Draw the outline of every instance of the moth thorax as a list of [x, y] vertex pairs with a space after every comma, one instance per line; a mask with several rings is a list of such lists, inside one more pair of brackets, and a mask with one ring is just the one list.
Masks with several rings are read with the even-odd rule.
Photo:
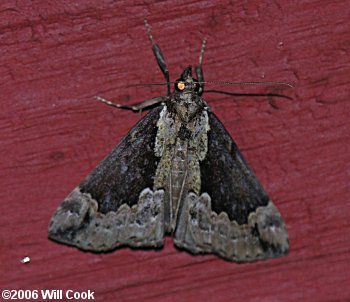
[[187, 123], [191, 121], [203, 110], [204, 106], [203, 101], [199, 98], [197, 94], [192, 92], [183, 92], [175, 95], [170, 99], [170, 103], [168, 106], [170, 111], [175, 114], [175, 116], [179, 118], [182, 123]]

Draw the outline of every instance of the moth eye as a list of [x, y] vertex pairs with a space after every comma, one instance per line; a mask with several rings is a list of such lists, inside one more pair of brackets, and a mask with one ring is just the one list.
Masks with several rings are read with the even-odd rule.
[[185, 88], [185, 83], [184, 82], [181, 82], [177, 83], [177, 86], [178, 90], [184, 90]]

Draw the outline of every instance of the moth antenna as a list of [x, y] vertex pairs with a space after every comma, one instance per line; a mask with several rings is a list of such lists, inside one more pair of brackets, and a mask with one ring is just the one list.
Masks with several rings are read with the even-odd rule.
[[218, 81], [207, 81], [205, 82], [198, 82], [201, 83], [215, 84], [222, 85], [283, 85], [293, 88], [295, 87], [291, 84], [287, 82], [276, 82], [272, 81], [260, 82], [248, 81], [250, 82], [236, 82]]
[[177, 81], [173, 81], [175, 82], [161, 83], [148, 83], [134, 84], [130, 84], [125, 87], [133, 87], [148, 86], [163, 86], [170, 84], [174, 84], [179, 82]]
[[[291, 84], [287, 82], [272, 82], [274, 81], [266, 82], [236, 82], [218, 81], [198, 81], [199, 84], [209, 84], [228, 85], [284, 85], [293, 88], [295, 87]], [[164, 86], [168, 84], [168, 83], [143, 83], [139, 84], [130, 84], [125, 87], [130, 87], [149, 86]], [[174, 84], [180, 82], [178, 81], [169, 82], [169, 85], [170, 84]]]

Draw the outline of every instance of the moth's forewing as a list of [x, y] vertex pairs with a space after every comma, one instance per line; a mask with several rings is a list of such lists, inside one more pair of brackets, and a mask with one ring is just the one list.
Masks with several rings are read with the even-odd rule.
[[163, 190], [152, 191], [155, 173], [158, 159], [154, 154], [154, 146], [157, 129], [156, 125], [161, 107], [157, 107], [150, 112], [136, 124], [115, 148], [58, 207], [51, 220], [49, 228], [49, 238], [62, 243], [76, 246], [82, 249], [94, 251], [108, 251], [122, 245], [137, 247], [141, 246], [158, 247], [163, 244], [164, 229], [163, 216]]
[[209, 112], [209, 116], [210, 130], [208, 134], [208, 152], [206, 158], [201, 164], [201, 191], [209, 194], [212, 200], [212, 208], [216, 213], [226, 212], [230, 220], [234, 220], [241, 224], [247, 223], [249, 214], [254, 211], [260, 206], [267, 206], [269, 198], [243, 157], [237, 146], [223, 125], [213, 113]]
[[182, 224], [177, 226], [175, 233], [175, 244], [179, 247], [184, 248], [193, 253], [214, 253], [228, 260], [242, 262], [281, 256], [287, 253], [289, 248], [287, 231], [280, 214], [256, 178], [241, 154], [236, 145], [222, 124], [213, 113], [209, 113], [208, 150], [205, 159], [200, 163], [201, 177], [201, 195], [199, 196], [193, 193], [189, 193], [185, 200], [179, 220]]

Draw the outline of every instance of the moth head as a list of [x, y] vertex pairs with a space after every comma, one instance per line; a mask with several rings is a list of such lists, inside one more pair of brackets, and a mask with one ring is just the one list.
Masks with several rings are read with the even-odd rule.
[[193, 78], [192, 75], [192, 66], [187, 66], [189, 67], [185, 68], [180, 77], [175, 83], [174, 85], [175, 91], [188, 93], [194, 92], [198, 93], [200, 86], [197, 79]]
[[185, 68], [180, 77], [175, 83], [175, 90], [167, 102], [167, 106], [170, 111], [177, 115], [178, 118], [185, 124], [191, 121], [197, 114], [201, 112], [204, 106], [204, 102], [201, 99], [198, 92], [200, 87], [198, 80], [192, 77], [192, 66], [187, 66], [189, 67]]

